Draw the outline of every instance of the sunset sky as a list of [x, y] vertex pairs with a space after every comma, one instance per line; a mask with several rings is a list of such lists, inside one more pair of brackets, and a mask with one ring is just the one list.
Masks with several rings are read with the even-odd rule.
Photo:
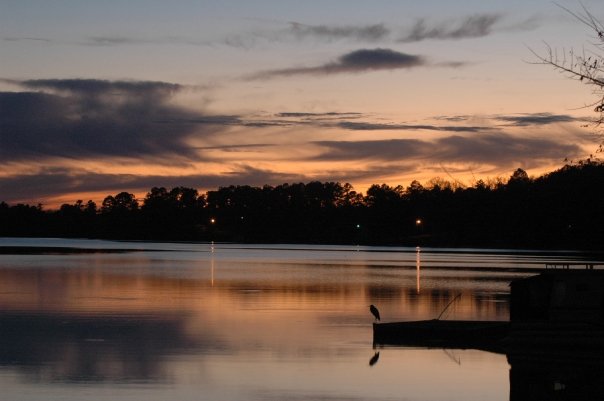
[[[590, 51], [595, 40], [591, 31], [550, 0], [467, 1], [347, 0], [303, 1], [183, 0], [75, 1], [0, 0], [0, 201], [33, 203], [53, 207], [79, 199], [101, 201], [104, 196], [126, 190], [142, 198], [152, 186], [189, 186], [203, 191], [229, 185], [271, 185], [315, 180], [349, 182], [360, 192], [373, 183], [406, 186], [415, 178], [426, 184], [434, 176], [471, 186], [476, 180], [509, 176], [518, 166], [535, 176], [594, 153], [600, 140], [584, 122], [594, 112], [582, 106], [594, 100], [590, 89], [545, 66], [530, 64], [535, 58], [530, 49], [544, 54], [546, 42], [558, 50]], [[604, 2], [587, 0], [582, 2], [596, 17], [604, 16]], [[579, 2], [560, 0], [559, 5], [581, 11]]]

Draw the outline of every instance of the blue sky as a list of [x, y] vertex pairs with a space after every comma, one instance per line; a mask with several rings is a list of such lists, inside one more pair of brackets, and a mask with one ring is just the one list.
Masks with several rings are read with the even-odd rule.
[[[556, 4], [548, 1], [255, 1], [1, 1], [0, 6], [0, 179], [0, 201], [42, 203], [51, 206], [80, 199], [95, 199], [124, 190], [143, 196], [150, 187], [185, 185], [205, 190], [232, 184], [264, 185], [315, 180], [349, 182], [362, 191], [375, 182], [407, 186], [414, 178], [426, 183], [435, 176], [471, 186], [477, 179], [507, 177], [520, 166], [534, 176], [595, 152], [599, 142], [592, 129], [583, 127], [592, 110], [581, 107], [593, 100], [591, 90], [546, 67], [530, 64], [534, 59], [529, 49], [545, 51], [543, 40], [562, 52], [571, 48], [592, 51], [593, 34]], [[604, 4], [587, 0], [583, 4], [597, 17], [604, 13]], [[579, 2], [561, 1], [559, 5], [581, 11]]]

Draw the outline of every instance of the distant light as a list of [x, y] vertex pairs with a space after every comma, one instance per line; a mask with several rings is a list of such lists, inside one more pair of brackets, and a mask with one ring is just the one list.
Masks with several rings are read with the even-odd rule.
[[422, 224], [422, 220], [421, 219], [417, 219], [415, 222], [416, 225], [420, 225]]
[[216, 220], [213, 218], [211, 218], [210, 221], [212, 224], [215, 224]]
[[361, 227], [360, 223], [359, 225], [358, 223], [356, 226], [357, 229], [360, 229]]

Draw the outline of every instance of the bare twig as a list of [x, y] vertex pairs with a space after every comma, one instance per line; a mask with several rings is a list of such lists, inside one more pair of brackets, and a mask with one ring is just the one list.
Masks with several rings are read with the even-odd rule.
[[593, 108], [594, 112], [598, 113], [598, 117], [592, 121], [593, 125], [598, 128], [604, 124], [604, 55], [602, 52], [604, 48], [604, 25], [581, 3], [582, 13], [575, 12], [557, 3], [554, 4], [594, 31], [597, 36], [598, 43], [591, 44], [592, 49], [586, 50], [584, 47], [580, 53], [571, 48], [570, 50], [562, 49], [562, 54], [560, 55], [558, 49], [554, 49], [546, 42], [544, 42], [545, 50], [543, 54], [537, 52], [530, 48], [529, 49], [535, 57], [536, 61], [530, 62], [533, 64], [540, 64], [549, 66], [571, 78], [593, 87], [593, 92], [596, 97], [595, 101], [587, 104], [585, 107]]

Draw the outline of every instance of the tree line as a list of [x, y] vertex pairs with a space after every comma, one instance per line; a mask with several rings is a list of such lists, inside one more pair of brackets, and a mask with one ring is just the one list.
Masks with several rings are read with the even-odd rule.
[[602, 249], [604, 245], [604, 163], [587, 160], [574, 164], [536, 178], [530, 178], [524, 170], [518, 169], [506, 180], [477, 181], [473, 186], [467, 186], [437, 178], [432, 180], [425, 186], [415, 180], [408, 186], [372, 185], [364, 195], [355, 191], [351, 184], [335, 182], [311, 182], [258, 187], [244, 185], [223, 187], [201, 194], [196, 189], [184, 187], [167, 188], [154, 186], [142, 200], [127, 192], [107, 196], [100, 206], [91, 201], [63, 205], [57, 210], [46, 210], [41, 206], [0, 203], [0, 236], [27, 236], [186, 241], [224, 241], [270, 243], [309, 243], [473, 247], [561, 249]]

